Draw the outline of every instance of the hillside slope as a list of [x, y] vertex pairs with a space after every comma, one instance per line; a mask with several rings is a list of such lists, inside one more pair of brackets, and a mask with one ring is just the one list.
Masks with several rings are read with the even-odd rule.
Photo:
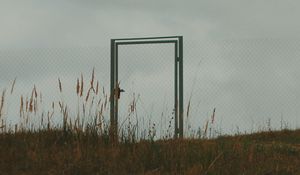
[[247, 174], [251, 175], [258, 174], [281, 174], [300, 174], [300, 130], [290, 131], [288, 130], [264, 132], [247, 135], [229, 136], [223, 136], [216, 139], [208, 140], [187, 139], [179, 140], [141, 141], [137, 143], [123, 142], [116, 145], [109, 144], [108, 137], [102, 136], [100, 137], [92, 132], [83, 133], [81, 132], [64, 132], [56, 130], [47, 131], [0, 134], [0, 174], [108, 174], [226, 174]]

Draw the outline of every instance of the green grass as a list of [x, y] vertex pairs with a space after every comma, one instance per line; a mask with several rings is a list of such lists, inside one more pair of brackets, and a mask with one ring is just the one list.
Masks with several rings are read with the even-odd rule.
[[231, 136], [223, 136], [215, 139], [207, 140], [192, 139], [176, 140], [140, 141], [136, 143], [122, 141], [117, 144], [110, 144], [108, 135], [99, 136], [92, 131], [80, 132], [71, 131], [65, 132], [58, 130], [46, 130], [48, 131], [26, 132], [10, 133], [0, 134], [0, 174], [250, 174], [300, 174], [300, 130], [290, 131], [289, 130], [264, 132], [247, 135]]

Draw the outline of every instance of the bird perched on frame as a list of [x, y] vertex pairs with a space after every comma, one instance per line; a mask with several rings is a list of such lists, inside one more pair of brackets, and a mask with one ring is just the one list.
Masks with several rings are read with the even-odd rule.
[[120, 99], [120, 94], [121, 92], [125, 92], [125, 90], [124, 89], [120, 89], [118, 86], [117, 91], [117, 98]]
[[119, 98], [120, 100], [120, 96], [121, 92], [125, 92], [125, 90], [120, 88], [120, 82], [119, 82], [116, 88], [115, 94], [118, 100]]

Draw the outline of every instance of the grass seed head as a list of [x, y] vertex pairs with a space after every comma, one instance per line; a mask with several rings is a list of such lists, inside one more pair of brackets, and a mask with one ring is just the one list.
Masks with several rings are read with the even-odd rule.
[[11, 89], [11, 95], [13, 92], [16, 81], [17, 78], [15, 78], [12, 84]]
[[3, 110], [5, 100], [5, 96], [6, 90], [5, 88], [2, 92], [1, 100], [0, 105], [0, 118], [1, 118]]
[[87, 95], [85, 101], [87, 102], [89, 98], [90, 94], [90, 92], [91, 88], [90, 88], [87, 93]]
[[93, 88], [94, 80], [95, 75], [94, 74], [94, 70], [96, 69], [93, 68], [91, 81], [90, 82], [90, 87]]
[[80, 93], [79, 95], [80, 91], [80, 84], [79, 79], [77, 79], [76, 92], [76, 93], [79, 97]]
[[81, 72], [81, 80], [80, 93], [80, 97], [84, 96], [83, 95], [83, 85], [84, 87], [83, 76]]
[[24, 107], [24, 103], [23, 96], [21, 96], [20, 101], [20, 117], [22, 117], [22, 114], [24, 109], [23, 105]]
[[96, 95], [98, 95], [99, 87], [99, 81], [97, 81], [96, 88]]
[[59, 77], [58, 79], [59, 85], [59, 89], [61, 93], [62, 91], [62, 85]]

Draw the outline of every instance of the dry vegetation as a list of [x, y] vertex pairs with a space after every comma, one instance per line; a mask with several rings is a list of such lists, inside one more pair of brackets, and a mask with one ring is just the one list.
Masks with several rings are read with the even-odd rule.
[[[48, 111], [41, 111], [39, 107], [43, 101], [41, 91], [39, 93], [35, 85], [29, 97], [20, 96], [20, 122], [14, 125], [7, 124], [7, 115], [5, 111], [5, 103], [8, 92], [13, 93], [16, 80], [14, 80], [9, 91], [3, 90], [0, 100], [0, 174], [111, 174], [231, 174], [271, 174], [300, 174], [300, 130], [291, 131], [287, 130], [262, 132], [248, 135], [222, 136], [212, 139], [206, 137], [209, 126], [215, 120], [214, 111], [210, 122], [206, 123], [203, 132], [196, 137], [180, 140], [173, 140], [169, 131], [159, 140], [154, 140], [155, 125], [149, 126], [145, 135], [137, 136], [138, 132], [137, 127], [129, 121], [124, 128], [120, 128], [120, 135], [119, 142], [111, 142], [108, 125], [104, 118], [108, 109], [109, 97], [104, 89], [100, 90], [99, 81], [95, 81], [94, 70], [89, 85], [85, 86], [84, 79], [82, 75], [77, 79], [76, 88], [76, 94], [78, 98], [76, 116], [70, 116], [68, 107], [62, 99], [56, 102], [52, 102]], [[134, 98], [131, 104], [128, 117], [134, 115], [136, 102]], [[58, 94], [64, 91], [62, 82], [58, 78]], [[55, 116], [60, 117], [62, 122], [57, 124], [52, 123]], [[40, 118], [36, 128], [31, 120], [33, 117]]]
[[250, 174], [300, 174], [299, 164], [300, 166], [300, 131], [267, 132], [250, 135], [230, 137], [222, 137], [211, 140], [199, 140], [193, 139], [177, 140], [141, 141], [134, 143], [124, 141], [114, 145], [109, 143], [109, 135], [98, 136], [92, 129], [85, 132], [77, 132], [73, 131], [65, 132], [61, 130], [50, 130], [48, 131], [30, 132], [8, 133], [0, 135], [0, 170], [1, 174]]

